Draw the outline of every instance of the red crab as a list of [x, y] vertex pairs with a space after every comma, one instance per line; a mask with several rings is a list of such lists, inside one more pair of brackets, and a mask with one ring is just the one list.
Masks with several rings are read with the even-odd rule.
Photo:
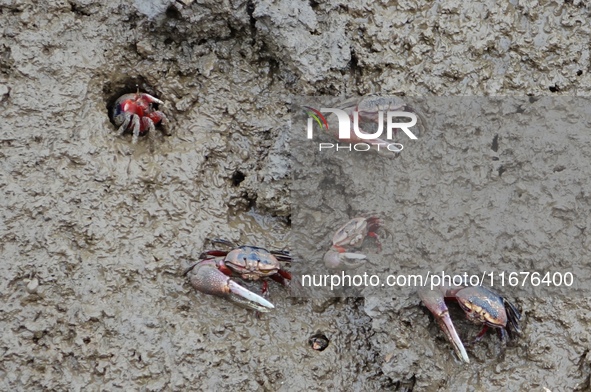
[[168, 119], [164, 113], [154, 109], [153, 104], [163, 104], [162, 101], [146, 93], [138, 93], [126, 94], [118, 98], [114, 105], [112, 117], [115, 125], [119, 126], [118, 131], [120, 136], [127, 131], [131, 131], [133, 135], [132, 142], [133, 144], [137, 143], [139, 135], [143, 135], [149, 132], [153, 134], [155, 130], [155, 125], [160, 124], [166, 129], [168, 124]]

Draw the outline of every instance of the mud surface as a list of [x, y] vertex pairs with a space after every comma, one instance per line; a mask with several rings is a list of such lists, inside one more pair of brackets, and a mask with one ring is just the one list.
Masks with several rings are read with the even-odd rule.
[[[585, 95], [589, 90], [589, 8], [582, 2], [495, 5], [493, 1], [460, 2], [400, 1], [393, 3], [364, 2], [204, 1], [183, 8], [164, 1], [55, 1], [50, 3], [0, 0], [0, 110], [0, 188], [2, 204], [0, 224], [0, 390], [368, 390], [463, 391], [486, 390], [588, 390], [591, 358], [589, 329], [591, 304], [587, 298], [515, 298], [526, 315], [524, 336], [501, 354], [493, 334], [468, 351], [473, 364], [461, 366], [437, 326], [415, 297], [352, 299], [325, 302], [291, 298], [283, 288], [271, 283], [271, 299], [278, 309], [259, 318], [254, 313], [194, 291], [182, 275], [183, 266], [197, 258], [209, 236], [281, 249], [290, 236], [290, 165], [286, 162], [291, 95], [363, 95], [371, 93], [406, 95]], [[524, 142], [517, 146], [500, 137], [497, 154], [506, 164], [502, 181], [518, 177], [531, 201], [512, 205], [522, 215], [530, 208], [554, 212], [570, 231], [556, 236], [577, 237], [576, 256], [589, 250], [588, 224], [589, 188], [566, 144], [559, 148], [560, 159], [545, 154], [540, 167], [522, 170], [536, 152]], [[166, 101], [161, 109], [171, 118], [172, 137], [143, 138], [132, 146], [130, 134], [118, 139], [107, 110], [117, 97], [137, 87]], [[553, 235], [541, 241], [518, 242], [510, 248], [512, 268], [519, 271], [522, 258], [535, 262], [535, 254], [550, 255], [549, 266], [569, 261], [550, 253]], [[433, 164], [452, 169], [464, 146], [448, 138], [445, 152], [433, 147]], [[462, 171], [463, 182], [476, 186], [500, 169], [495, 165], [490, 172]], [[449, 242], [444, 225], [422, 234], [426, 244]], [[308, 337], [323, 332], [331, 342], [322, 353], [308, 347]], [[519, 233], [498, 226], [490, 234], [498, 238], [519, 238]], [[489, 149], [497, 130], [482, 130], [482, 143]], [[460, 335], [471, 336], [475, 328], [459, 321]], [[454, 183], [441, 183], [439, 194], [452, 195]], [[402, 157], [393, 161], [409, 177], [409, 167]], [[543, 132], [534, 145], [542, 151], [546, 148]], [[415, 233], [422, 227], [418, 219], [406, 229]], [[457, 231], [470, 222], [453, 221]], [[588, 152], [573, 157], [588, 159]], [[418, 159], [429, 161], [425, 151]]]

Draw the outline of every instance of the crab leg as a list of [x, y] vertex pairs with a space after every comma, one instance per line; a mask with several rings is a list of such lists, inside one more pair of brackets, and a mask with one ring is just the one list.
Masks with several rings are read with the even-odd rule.
[[117, 116], [118, 119], [123, 118], [122, 123], [118, 130], [118, 135], [121, 136], [127, 129], [131, 120], [132, 115], [124, 113], [117, 115], [118, 117]]
[[169, 136], [172, 134], [170, 129], [169, 126], [169, 122], [167, 116], [161, 111], [155, 111], [151, 114], [153, 114], [156, 119], [156, 120], [152, 119], [155, 124], [159, 123], [158, 122], [157, 120], [159, 119], [161, 125], [165, 132], [165, 135]]
[[290, 281], [291, 281], [292, 277], [291, 273], [287, 272], [289, 271], [279, 270], [278, 270], [277, 274], [269, 276], [271, 279], [283, 285], [284, 286], [288, 286]]
[[471, 363], [463, 344], [456, 331], [450, 317], [449, 312], [444, 300], [444, 294], [442, 291], [434, 290], [419, 290], [419, 296], [425, 306], [429, 309], [436, 319], [440, 327], [445, 334], [448, 340], [452, 345], [459, 358], [466, 363]]
[[197, 290], [206, 294], [218, 296], [245, 307], [262, 312], [267, 312], [275, 306], [262, 297], [250, 291], [236, 283], [223, 273], [219, 271], [214, 260], [204, 260], [191, 267], [186, 273], [189, 275], [191, 284]]
[[138, 138], [139, 138], [140, 128], [140, 118], [138, 115], [134, 114], [132, 116], [132, 129], [133, 131], [132, 144], [137, 144]]
[[155, 125], [153, 120], [149, 117], [145, 116], [147, 117], [143, 117], [142, 120], [144, 128], [148, 130], [148, 133], [154, 133], [155, 129]]

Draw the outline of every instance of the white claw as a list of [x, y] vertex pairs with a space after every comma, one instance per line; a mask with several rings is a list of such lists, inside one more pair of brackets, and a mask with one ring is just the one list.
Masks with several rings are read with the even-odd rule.
[[162, 104], [160, 105], [164, 104], [164, 102], [154, 97], [149, 94], [145, 93], [143, 93], [144, 98], [145, 97], [148, 97], [151, 102], [153, 103]]
[[265, 308], [274, 309], [274, 305], [268, 301], [264, 298], [250, 291], [231, 280], [227, 281], [231, 292], [249, 301], [259, 304]]
[[364, 265], [367, 260], [364, 254], [348, 252], [340, 253], [334, 250], [329, 250], [324, 256], [324, 262], [326, 267], [333, 269], [354, 269]]

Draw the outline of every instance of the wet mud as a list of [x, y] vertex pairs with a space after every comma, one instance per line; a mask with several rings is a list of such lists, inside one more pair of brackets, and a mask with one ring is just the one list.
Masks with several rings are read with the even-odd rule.
[[[184, 267], [197, 259], [209, 237], [279, 249], [290, 242], [291, 218], [289, 143], [290, 107], [292, 96], [389, 94], [400, 95], [585, 95], [589, 90], [589, 6], [579, 1], [525, 5], [517, 3], [400, 1], [393, 3], [363, 3], [267, 1], [196, 2], [187, 6], [165, 1], [106, 1], [78, 0], [41, 2], [0, 0], [0, 195], [0, 390], [261, 390], [370, 390], [435, 391], [523, 390], [582, 391], [590, 389], [589, 298], [522, 297], [514, 299], [525, 315], [524, 336], [501, 351], [493, 333], [468, 350], [472, 364], [461, 365], [430, 315], [413, 295], [317, 300], [290, 297], [287, 290], [271, 282], [270, 299], [277, 309], [261, 316], [214, 297], [197, 293], [182, 275]], [[590, 243], [587, 232], [589, 189], [565, 143], [559, 147], [560, 158], [542, 158], [543, 165], [517, 173], [531, 157], [527, 142], [513, 147], [510, 137], [500, 136], [495, 147], [506, 162], [501, 180], [526, 179], [523, 191], [531, 200], [514, 206], [522, 214], [535, 203], [538, 209], [554, 205], [555, 218], [569, 222], [558, 236], [575, 237], [578, 248], [572, 254], [582, 258]], [[166, 102], [159, 108], [170, 118], [171, 137], [159, 133], [132, 146], [130, 134], [119, 137], [108, 115], [112, 104], [122, 94], [138, 88]], [[509, 263], [518, 271], [523, 257], [534, 263], [536, 254], [548, 255], [545, 266], [566, 259], [551, 253], [552, 242], [526, 237], [527, 243], [516, 240]], [[445, 146], [422, 151], [417, 160], [452, 167], [464, 147], [449, 138]], [[448, 241], [443, 226], [422, 234], [425, 244]], [[455, 313], [460, 336], [469, 337], [477, 331]], [[308, 341], [319, 334], [331, 342], [323, 351], [313, 349]], [[487, 174], [463, 171], [463, 181], [476, 186]], [[482, 145], [493, 146], [497, 130], [482, 130]], [[409, 162], [397, 157], [403, 176], [410, 176]], [[439, 185], [441, 195], [453, 195], [453, 183]], [[408, 220], [408, 230], [417, 234], [422, 222]], [[333, 217], [336, 228], [348, 217], [345, 212]], [[541, 134], [534, 145], [543, 152], [546, 144]], [[499, 231], [494, 236], [519, 237], [519, 233]], [[547, 167], [557, 177], [548, 179]]]

